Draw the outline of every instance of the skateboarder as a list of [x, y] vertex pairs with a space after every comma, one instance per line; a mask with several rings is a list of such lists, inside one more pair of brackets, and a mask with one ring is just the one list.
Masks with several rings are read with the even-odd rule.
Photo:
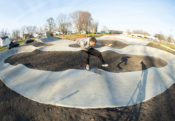
[[[90, 37], [92, 38], [82, 38], [77, 40], [77, 42], [80, 46], [83, 52], [87, 53], [88, 56], [86, 62], [86, 70], [90, 70], [89, 61], [90, 55], [91, 55], [95, 56], [99, 58], [101, 62], [103, 67], [108, 67], [108, 64], [106, 64], [102, 56], [102, 55], [98, 50], [94, 49], [94, 47], [97, 42], [96, 38], [94, 37]], [[105, 45], [107, 46], [111, 46], [111, 44], [107, 44], [109, 45]]]

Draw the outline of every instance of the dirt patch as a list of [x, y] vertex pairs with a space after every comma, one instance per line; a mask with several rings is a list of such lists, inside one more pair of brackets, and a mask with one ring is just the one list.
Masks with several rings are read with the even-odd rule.
[[[55, 51], [49, 52], [51, 51], [44, 51], [36, 50], [32, 52], [30, 52], [22, 53], [14, 55], [6, 59], [5, 62], [8, 63], [13, 64], [11, 65], [23, 64], [28, 67], [31, 68], [42, 70], [53, 71], [61, 71], [69, 69], [83, 69], [85, 68], [87, 55], [85, 52], [81, 51]], [[111, 51], [105, 51], [101, 53], [103, 57], [105, 61], [105, 62], [109, 64], [109, 67], [103, 68], [105, 67], [101, 67], [101, 63], [100, 60], [93, 56], [90, 56], [90, 65], [96, 68], [98, 68], [111, 72], [126, 72], [137, 71], [145, 69], [152, 67], [158, 67], [156, 68], [162, 67], [167, 65], [167, 63], [163, 60], [158, 58], [147, 56], [130, 55], [126, 54], [121, 54]]]
[[148, 101], [132, 106], [116, 108], [112, 108], [92, 109], [82, 109], [68, 108], [57, 106], [47, 105], [36, 102], [26, 98], [18, 94], [10, 89], [4, 85], [2, 81], [0, 79], [0, 117], [1, 121], [174, 121], [175, 117], [175, 84], [173, 85], [163, 93], [153, 98]]
[[162, 48], [163, 47], [159, 44], [156, 44], [151, 42], [146, 45], [152, 47], [166, 51], [175, 55], [175, 52], [166, 50]]
[[[98, 40], [97, 42], [101, 45], [96, 44], [95, 47], [96, 48], [104, 47], [106, 43], [107, 44], [112, 44], [112, 46], [111, 47], [119, 49], [121, 49], [127, 46], [128, 46], [128, 45], [124, 43], [119, 41], [109, 40]], [[69, 46], [72, 47], [77, 48], [81, 47], [77, 44], [70, 44]]]

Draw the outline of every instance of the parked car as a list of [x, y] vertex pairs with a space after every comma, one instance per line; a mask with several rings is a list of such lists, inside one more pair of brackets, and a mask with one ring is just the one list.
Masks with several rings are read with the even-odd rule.
[[9, 49], [17, 47], [19, 47], [19, 44], [15, 42], [13, 42], [11, 41], [8, 48]]

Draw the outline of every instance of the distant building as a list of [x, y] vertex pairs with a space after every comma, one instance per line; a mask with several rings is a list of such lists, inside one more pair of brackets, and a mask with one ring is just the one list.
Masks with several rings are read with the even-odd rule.
[[145, 35], [141, 34], [131, 34], [131, 36], [136, 37], [145, 37]]
[[63, 33], [61, 32], [56, 31], [55, 33], [54, 31], [55, 35], [61, 35]]
[[34, 39], [35, 38], [39, 37], [39, 34], [35, 34], [37, 33], [33, 34]]
[[8, 36], [3, 36], [5, 37], [0, 37], [0, 45], [1, 47], [8, 46], [10, 43], [11, 42]]
[[38, 37], [36, 38], [46, 38], [46, 32], [40, 32], [42, 33], [38, 33]]
[[123, 34], [123, 31], [115, 30], [102, 30], [101, 33], [116, 34]]
[[72, 31], [67, 31], [67, 34], [72, 34]]
[[123, 34], [123, 31], [115, 30], [109, 30], [109, 34]]
[[156, 40], [154, 41], [159, 40], [155, 37], [151, 36], [145, 36], [144, 38], [154, 40]]
[[24, 40], [29, 39], [35, 37], [33, 35], [29, 34], [23, 34], [23, 38]]
[[106, 33], [103, 29], [100, 33]]

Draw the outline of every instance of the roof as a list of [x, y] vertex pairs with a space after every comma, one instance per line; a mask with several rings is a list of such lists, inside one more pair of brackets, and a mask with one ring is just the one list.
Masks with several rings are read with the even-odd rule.
[[3, 40], [4, 40], [8, 38], [8, 36], [5, 36], [0, 38]]

